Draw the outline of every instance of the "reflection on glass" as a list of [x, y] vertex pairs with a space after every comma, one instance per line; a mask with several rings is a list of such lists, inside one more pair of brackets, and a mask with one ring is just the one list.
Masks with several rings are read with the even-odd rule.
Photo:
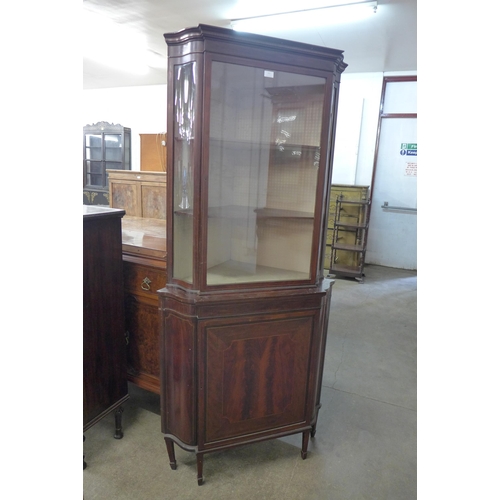
[[105, 144], [105, 159], [109, 161], [121, 161], [122, 151], [122, 147], [121, 134], [115, 135], [117, 134], [104, 134]]
[[85, 153], [86, 159], [93, 160], [101, 160], [101, 150], [102, 152], [101, 143], [102, 145], [101, 135], [87, 134], [85, 136], [85, 149], [86, 149]]
[[193, 233], [192, 209], [193, 205], [193, 153], [195, 121], [196, 62], [191, 62], [186, 64], [177, 66], [175, 70], [174, 87], [174, 106], [175, 112], [173, 157], [174, 161], [174, 179], [173, 183], [174, 195], [174, 277], [181, 279], [188, 282], [192, 282], [193, 261], [192, 263]]
[[226, 63], [215, 61], [212, 65], [208, 201], [207, 258], [207, 285], [216, 285], [247, 282], [309, 280], [311, 275], [311, 255], [322, 121], [322, 114], [325, 82], [323, 78]]

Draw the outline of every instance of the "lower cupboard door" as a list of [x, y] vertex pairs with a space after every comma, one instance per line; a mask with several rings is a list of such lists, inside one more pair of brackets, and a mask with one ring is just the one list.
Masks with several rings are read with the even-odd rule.
[[205, 361], [206, 384], [204, 401], [205, 407], [205, 443], [234, 438], [240, 436], [303, 423], [306, 419], [308, 386], [312, 343], [315, 320], [314, 312], [301, 313], [296, 316], [255, 320], [243, 324], [226, 320], [223, 325], [208, 325], [201, 329], [206, 340]]

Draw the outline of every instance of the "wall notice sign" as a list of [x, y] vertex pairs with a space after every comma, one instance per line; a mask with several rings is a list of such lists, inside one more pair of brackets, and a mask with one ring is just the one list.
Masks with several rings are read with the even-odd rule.
[[404, 156], [404, 155], [409, 156], [417, 156], [417, 143], [401, 143], [400, 154]]
[[417, 163], [415, 162], [408, 162], [406, 165], [405, 172], [405, 176], [412, 176], [416, 177], [417, 175]]

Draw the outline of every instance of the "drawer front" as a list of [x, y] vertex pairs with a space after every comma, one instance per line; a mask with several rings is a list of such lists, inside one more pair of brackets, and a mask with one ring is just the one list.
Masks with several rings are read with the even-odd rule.
[[125, 289], [131, 292], [146, 295], [157, 296], [157, 291], [165, 286], [166, 282], [166, 278], [165, 271], [153, 267], [143, 266], [128, 262], [124, 262], [124, 285]]

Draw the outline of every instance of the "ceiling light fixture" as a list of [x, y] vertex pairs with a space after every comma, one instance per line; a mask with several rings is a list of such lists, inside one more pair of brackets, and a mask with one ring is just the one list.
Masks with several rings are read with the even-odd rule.
[[291, 30], [340, 23], [353, 22], [372, 15], [377, 11], [377, 0], [338, 0], [338, 3], [326, 7], [322, 7], [293, 11], [236, 19], [232, 19], [230, 22], [232, 28], [237, 31], [261, 32]]

